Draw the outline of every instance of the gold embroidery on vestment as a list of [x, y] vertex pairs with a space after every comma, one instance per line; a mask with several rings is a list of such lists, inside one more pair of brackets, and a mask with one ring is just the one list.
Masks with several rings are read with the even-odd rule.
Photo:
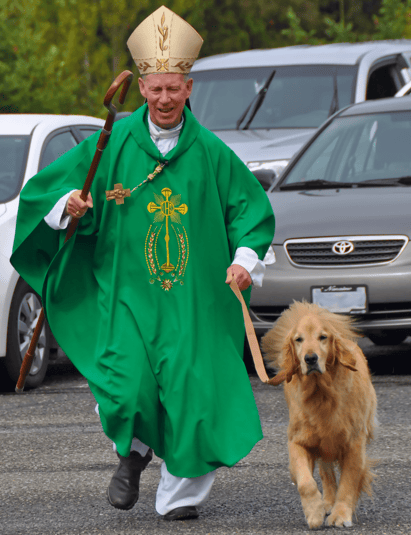
[[[146, 238], [145, 247], [145, 252], [146, 260], [151, 278], [149, 283], [153, 284], [156, 280], [160, 282], [163, 290], [169, 291], [177, 281], [183, 286], [183, 280], [188, 260], [188, 240], [186, 231], [181, 222], [181, 215], [187, 214], [188, 208], [186, 204], [181, 204], [181, 194], [172, 195], [172, 190], [164, 187], [161, 191], [162, 195], [154, 194], [155, 202], [150, 202], [147, 207], [149, 213], [154, 214], [153, 223], [150, 227]], [[158, 258], [157, 253], [157, 246], [159, 237], [165, 221], [165, 234], [164, 238], [166, 247], [166, 261], [161, 263]], [[170, 226], [173, 231], [175, 236], [175, 241], [170, 238]], [[175, 265], [171, 262], [171, 256], [176, 260]]]

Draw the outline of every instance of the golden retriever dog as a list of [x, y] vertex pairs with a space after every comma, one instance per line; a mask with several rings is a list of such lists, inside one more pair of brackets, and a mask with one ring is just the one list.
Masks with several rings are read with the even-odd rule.
[[[355, 340], [358, 336], [353, 329], [351, 317], [331, 313], [317, 305], [305, 302], [294, 302], [279, 318], [273, 328], [262, 338], [262, 346], [267, 363], [279, 369], [278, 379], [284, 381], [284, 391], [289, 410], [288, 443], [291, 478], [298, 488], [306, 520], [310, 528], [319, 528], [328, 514], [326, 524], [330, 526], [352, 527], [352, 517], [361, 491], [371, 494], [371, 483], [373, 476], [370, 469], [373, 463], [366, 455], [366, 444], [373, 438], [377, 401], [367, 362]], [[313, 476], [314, 466], [318, 462], [323, 491], [322, 497]], [[336, 466], [340, 471], [339, 484], [334, 471]]]

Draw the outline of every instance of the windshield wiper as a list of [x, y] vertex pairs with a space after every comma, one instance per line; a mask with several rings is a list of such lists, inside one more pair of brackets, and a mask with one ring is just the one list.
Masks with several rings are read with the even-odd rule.
[[236, 124], [236, 130], [238, 130], [241, 124], [247, 115], [254, 103], [254, 107], [246, 124], [242, 130], [248, 129], [248, 128], [262, 104], [267, 92], [271, 82], [274, 76], [276, 71], [274, 70], [267, 79], [263, 86], [257, 94], [252, 100], [251, 102], [244, 112], [238, 120]]
[[411, 185], [411, 176], [403, 176], [405, 177], [395, 178], [372, 179], [361, 182], [352, 182], [344, 183], [320, 179], [291, 183], [278, 186], [280, 190], [294, 190], [319, 189], [328, 188], [333, 189], [348, 188], [371, 187], [385, 187], [405, 185]]
[[406, 176], [402, 177], [396, 178], [372, 179], [361, 182], [353, 184], [358, 187], [373, 187], [377, 186], [383, 187], [387, 187], [395, 185], [411, 185], [411, 176]]
[[321, 189], [328, 188], [335, 189], [346, 188], [350, 188], [354, 185], [351, 183], [343, 183], [331, 181], [320, 179], [306, 181], [291, 183], [278, 186], [280, 190], [290, 190], [297, 189], [301, 190], [312, 189]]

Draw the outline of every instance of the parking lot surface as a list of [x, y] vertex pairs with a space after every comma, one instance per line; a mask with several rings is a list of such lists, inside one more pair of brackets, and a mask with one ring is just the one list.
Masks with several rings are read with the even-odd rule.
[[[185, 533], [208, 534], [311, 534], [305, 522], [298, 493], [289, 476], [286, 431], [289, 416], [281, 388], [264, 385], [254, 376], [250, 377], [261, 418], [265, 437], [248, 456], [231, 469], [220, 469], [209, 501], [201, 508], [198, 520], [166, 522], [155, 513], [154, 504], [161, 460], [156, 457], [142, 475], [139, 503], [130, 511], [119, 511], [108, 505], [105, 489], [118, 462], [109, 441], [102, 432], [94, 407], [94, 401], [85, 379], [62, 357], [50, 368], [44, 384], [38, 389], [19, 395], [9, 392], [0, 392], [0, 435], [1, 447], [0, 464], [0, 534], [5, 535], [72, 535], [89, 534], [112, 535]], [[365, 498], [361, 501], [351, 529], [323, 528], [319, 531], [358, 534], [411, 534], [411, 377], [410, 373], [411, 337], [399, 346], [384, 348], [374, 346], [365, 338], [360, 343], [370, 360], [379, 406], [378, 415], [380, 424], [375, 439], [369, 448], [370, 457], [379, 459], [373, 500]]]

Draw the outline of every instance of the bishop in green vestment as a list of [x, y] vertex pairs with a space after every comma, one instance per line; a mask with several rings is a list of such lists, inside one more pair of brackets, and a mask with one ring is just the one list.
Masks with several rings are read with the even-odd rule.
[[[96, 148], [98, 134], [93, 135], [32, 178], [21, 192], [16, 234], [11, 262], [24, 279], [41, 295], [47, 319], [57, 341], [88, 382], [99, 405], [99, 413], [104, 431], [114, 442], [120, 455], [127, 458], [134, 436], [166, 461], [168, 472], [177, 477], [196, 478], [223, 466], [231, 466], [247, 455], [262, 435], [257, 409], [243, 360], [244, 326], [240, 304], [225, 281], [227, 270], [240, 246], [252, 249], [262, 261], [272, 241], [274, 230], [274, 218], [269, 201], [259, 182], [233, 152], [213, 134], [200, 125], [184, 103], [193, 83], [182, 82], [182, 74], [150, 74], [147, 78], [166, 81], [154, 84], [139, 80], [140, 88], [148, 103], [114, 125], [110, 141], [104, 152], [91, 189], [93, 205], [80, 220], [75, 235], [64, 245], [64, 233], [51, 229], [43, 219], [66, 193], [82, 187]], [[184, 121], [177, 146], [163, 157], [150, 136], [147, 122], [149, 113], [154, 123], [168, 127]], [[131, 191], [122, 204], [115, 201], [115, 189]], [[182, 83], [183, 93], [167, 82], [170, 76]], [[166, 164], [151, 180], [144, 182], [160, 163]]]
[[[98, 133], [84, 141], [31, 179], [22, 191], [12, 263], [26, 281], [41, 295], [51, 329], [62, 348], [88, 381], [99, 405], [104, 431], [115, 443], [120, 454], [127, 457], [134, 435], [165, 460], [170, 473], [182, 477], [196, 477], [223, 465], [231, 466], [247, 454], [262, 436], [256, 406], [242, 358], [244, 331], [241, 308], [230, 288], [224, 284], [227, 269], [238, 247], [250, 247], [263, 259], [273, 238], [274, 218], [268, 199], [260, 184], [233, 152], [214, 135], [201, 126], [186, 107], [184, 112], [185, 122], [177, 146], [163, 158], [151, 139], [147, 126], [147, 104], [133, 114], [115, 124], [109, 144], [104, 153], [91, 190], [94, 205], [79, 222], [76, 235], [63, 246], [64, 232], [59, 233], [47, 226], [43, 219], [62, 196], [70, 190], [81, 188], [95, 151]], [[118, 183], [131, 190], [153, 172], [158, 162], [169, 162], [160, 174], [136, 190], [119, 206], [104, 193]]]

